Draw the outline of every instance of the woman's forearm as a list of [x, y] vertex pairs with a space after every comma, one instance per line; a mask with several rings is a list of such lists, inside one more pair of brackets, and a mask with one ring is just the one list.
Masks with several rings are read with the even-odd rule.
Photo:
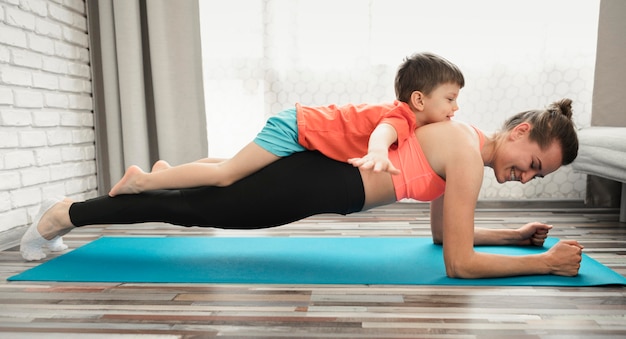
[[[448, 276], [455, 278], [474, 279], [529, 275], [542, 275], [551, 273], [549, 266], [544, 259], [542, 254], [522, 256], [512, 256], [475, 252], [470, 256], [468, 256], [456, 262], [450, 261], [446, 261], [446, 265]], [[448, 269], [449, 265], [453, 269]]]
[[474, 228], [474, 245], [524, 245], [543, 246], [543, 244], [552, 226], [544, 223], [535, 221], [528, 223], [517, 229], [496, 229]]
[[474, 232], [474, 245], [514, 245], [518, 244], [521, 240], [520, 234], [516, 230], [508, 229], [491, 229], [475, 227]]
[[[512, 256], [477, 252], [472, 250], [470, 254], [444, 257], [447, 275], [454, 278], [465, 278], [470, 279], [515, 276], [552, 274], [566, 276], [573, 276], [577, 275], [582, 257], [583, 246], [572, 240], [560, 241], [545, 252], [533, 255]], [[444, 254], [446, 250], [444, 245]]]

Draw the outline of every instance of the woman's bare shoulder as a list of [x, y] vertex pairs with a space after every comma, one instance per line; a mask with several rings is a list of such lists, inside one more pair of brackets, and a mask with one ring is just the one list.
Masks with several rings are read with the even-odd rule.
[[470, 167], [474, 168], [478, 171], [482, 171], [482, 162], [480, 158], [480, 149], [477, 134], [471, 126], [461, 122], [449, 121], [434, 123], [423, 126], [416, 130], [416, 137], [429, 163], [435, 172], [445, 179], [447, 170], [452, 166], [464, 166], [466, 170]]
[[450, 142], [454, 142], [471, 146], [474, 140], [478, 141], [476, 132], [473, 127], [468, 124], [462, 122], [449, 120], [449, 121], [438, 122], [422, 126], [416, 130], [416, 135], [420, 143], [432, 141], [442, 142], [446, 141]]

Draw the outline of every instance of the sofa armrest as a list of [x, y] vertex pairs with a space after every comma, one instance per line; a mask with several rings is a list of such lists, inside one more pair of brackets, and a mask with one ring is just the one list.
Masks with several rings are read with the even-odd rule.
[[605, 127], [595, 126], [581, 129], [578, 133], [579, 143], [579, 149], [578, 156], [572, 164], [572, 168], [576, 171], [588, 174], [595, 175], [622, 183], [619, 222], [626, 222], [626, 127]]

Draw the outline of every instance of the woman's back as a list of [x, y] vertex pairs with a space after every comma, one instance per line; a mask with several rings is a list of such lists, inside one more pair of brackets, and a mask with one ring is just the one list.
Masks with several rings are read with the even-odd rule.
[[[401, 173], [393, 176], [385, 172], [381, 173], [375, 173], [371, 171], [361, 171], [366, 194], [365, 209], [407, 198], [423, 201], [430, 201], [441, 195], [445, 188], [446, 170], [456, 166], [464, 167], [468, 171], [472, 171], [482, 176], [483, 166], [480, 150], [483, 139], [482, 133], [467, 124], [451, 121], [447, 121], [423, 126], [416, 130], [415, 137], [404, 143], [399, 149], [391, 149], [388, 154], [395, 167], [400, 169]], [[460, 156], [470, 157], [471, 161], [459, 162]]]
[[[417, 129], [415, 133], [417, 142], [419, 143], [428, 163], [434, 172], [438, 174], [443, 180], [446, 180], [446, 169], [450, 166], [470, 166], [475, 161], [475, 167], [480, 168], [484, 168], [484, 163], [481, 156], [481, 149], [484, 143], [484, 136], [481, 131], [465, 123], [454, 121], [447, 121], [443, 122], [430, 124]], [[461, 159], [469, 159], [465, 157], [469, 157], [475, 160], [469, 163], [459, 163]]]

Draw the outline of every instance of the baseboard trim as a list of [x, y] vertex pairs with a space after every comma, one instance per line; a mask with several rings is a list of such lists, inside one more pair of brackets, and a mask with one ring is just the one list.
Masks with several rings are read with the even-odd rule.
[[19, 243], [28, 226], [29, 225], [23, 226], [13, 228], [3, 232], [0, 232], [0, 251], [3, 251], [19, 245]]

